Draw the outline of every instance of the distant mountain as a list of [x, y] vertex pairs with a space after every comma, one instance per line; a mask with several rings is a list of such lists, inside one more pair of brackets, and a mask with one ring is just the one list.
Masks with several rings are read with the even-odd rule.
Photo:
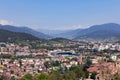
[[70, 39], [74, 38], [77, 33], [78, 32], [82, 30], [83, 29], [70, 30], [43, 30], [42, 28], [41, 32], [51, 36], [54, 38], [65, 38]]
[[0, 43], [2, 41], [3, 42], [12, 41], [13, 42], [17, 40], [29, 40], [30, 41], [35, 40], [39, 40], [39, 38], [38, 38], [26, 33], [14, 32], [6, 30], [0, 29]]
[[85, 29], [81, 29], [71, 30], [65, 31], [61, 33], [56, 34], [53, 36], [58, 37], [60, 37], [70, 39], [120, 39], [120, 25], [115, 23], [108, 23], [106, 24], [98, 25], [94, 25], [90, 27]]
[[80, 31], [75, 35], [75, 39], [120, 39], [120, 25], [118, 24], [113, 23], [109, 23], [107, 24], [97, 25], [91, 26], [91, 27]]
[[55, 30], [43, 29], [36, 29], [36, 31], [39, 31], [48, 35], [54, 36], [55, 38], [56, 34], [60, 34], [65, 32], [69, 30]]
[[[44, 39], [43, 38], [47, 39], [52, 37], [51, 36], [54, 36], [51, 38], [57, 38], [57, 41], [61, 36], [61, 38], [74, 39], [120, 39], [120, 25], [115, 23], [106, 23], [108, 24], [96, 25], [92, 26], [86, 29], [80, 29], [72, 30], [54, 31], [55, 30], [51, 31], [47, 31], [46, 33], [48, 33], [49, 34], [50, 32], [50, 36], [43, 34], [45, 33], [42, 33], [38, 31], [36, 31], [32, 29], [25, 27], [18, 27], [7, 25], [0, 25], [0, 29], [7, 30], [15, 32], [19, 32], [26, 33], [30, 34], [36, 37]], [[42, 31], [44, 32], [46, 31]]]
[[56, 34], [57, 37], [68, 38], [66, 39], [71, 39], [75, 38], [76, 34], [77, 36], [79, 32], [83, 30], [84, 29], [77, 29], [75, 30], [69, 30], [65, 32], [58, 34]]
[[45, 34], [34, 30], [27, 27], [19, 27], [8, 25], [0, 25], [0, 29], [11, 31], [15, 32], [19, 32], [26, 33], [30, 34], [39, 38], [43, 38], [47, 39], [48, 38], [52, 38], [50, 36], [46, 35]]

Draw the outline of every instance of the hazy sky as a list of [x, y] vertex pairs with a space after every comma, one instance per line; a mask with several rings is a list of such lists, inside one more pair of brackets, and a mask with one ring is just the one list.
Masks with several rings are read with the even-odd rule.
[[98, 24], [107, 23], [111, 22], [120, 23], [120, 0], [0, 0], [0, 23], [2, 24], [6, 24], [24, 26], [29, 26], [30, 28], [39, 29], [37, 28], [44, 29], [70, 29], [83, 28], [87, 27], [91, 25]]

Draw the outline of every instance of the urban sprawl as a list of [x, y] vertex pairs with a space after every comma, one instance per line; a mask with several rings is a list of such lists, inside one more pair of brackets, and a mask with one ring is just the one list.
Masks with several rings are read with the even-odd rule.
[[[68, 41], [63, 44], [61, 42], [57, 43], [53, 42], [52, 44], [31, 42], [35, 44], [24, 44], [24, 42], [21, 42], [21, 44], [16, 43], [4, 42], [0, 42], [0, 73], [1, 77], [5, 80], [12, 80], [16, 79], [20, 80], [28, 74], [34, 76], [38, 74], [44, 74], [49, 75], [56, 71], [57, 73], [58, 69], [61, 73], [61, 75], [62, 75], [68, 71], [75, 67], [80, 67], [80, 68], [85, 74], [85, 76], [81, 73], [78, 74], [80, 75], [78, 80], [93, 80], [91, 79], [100, 80], [119, 80], [117, 75], [119, 75], [120, 73], [120, 43], [119, 41], [115, 41], [113, 40], [109, 41], [105, 40], [107, 41]], [[72, 80], [67, 78], [63, 80]], [[48, 80], [46, 79], [38, 79], [41, 80]], [[48, 76], [49, 78], [50, 80], [50, 76]], [[61, 79], [57, 79], [55, 80], [59, 80]], [[37, 47], [35, 46], [40, 45]], [[26, 79], [22, 79], [25, 80], [28, 80]], [[74, 76], [74, 74], [71, 75]], [[82, 66], [82, 70], [81, 68]]]

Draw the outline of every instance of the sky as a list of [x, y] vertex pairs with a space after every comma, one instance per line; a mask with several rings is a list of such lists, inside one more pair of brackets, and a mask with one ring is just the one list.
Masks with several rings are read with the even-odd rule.
[[25, 26], [35, 29], [40, 29], [59, 30], [76, 29], [79, 28], [86, 28], [92, 25], [108, 23], [116, 23], [120, 24], [120, 0], [0, 0], [0, 24], [6, 25]]

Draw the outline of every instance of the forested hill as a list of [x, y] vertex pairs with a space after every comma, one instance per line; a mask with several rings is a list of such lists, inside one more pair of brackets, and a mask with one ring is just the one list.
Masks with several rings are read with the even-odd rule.
[[35, 37], [30, 34], [17, 32], [14, 32], [6, 30], [0, 29], [0, 41], [6, 42], [9, 41], [24, 40], [29, 40], [30, 41], [35, 40], [39, 40], [39, 38]]

